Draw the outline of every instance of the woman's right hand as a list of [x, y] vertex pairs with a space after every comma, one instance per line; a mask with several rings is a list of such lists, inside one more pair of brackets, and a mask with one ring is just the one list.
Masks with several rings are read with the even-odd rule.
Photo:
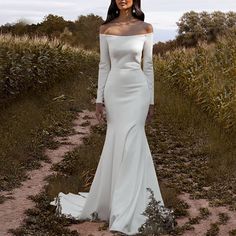
[[104, 123], [104, 116], [103, 111], [104, 107], [103, 109], [103, 103], [96, 103], [96, 112], [95, 113], [96, 117], [98, 120], [100, 124]]

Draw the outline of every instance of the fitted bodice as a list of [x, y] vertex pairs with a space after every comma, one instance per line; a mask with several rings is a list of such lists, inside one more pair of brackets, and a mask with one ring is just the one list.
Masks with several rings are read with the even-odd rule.
[[98, 78], [98, 82], [97, 97], [96, 102], [103, 103], [104, 93], [104, 89], [108, 75], [111, 70], [130, 70], [130, 72], [137, 70], [141, 70], [141, 66], [142, 54], [143, 56], [143, 71], [148, 83], [149, 88], [151, 97], [151, 101], [150, 104], [154, 104], [154, 82], [153, 61], [152, 57], [153, 53], [153, 32], [151, 33], [132, 35], [119, 35], [99, 34], [100, 46], [100, 57]]
[[119, 35], [115, 35], [101, 34], [101, 37], [106, 37], [107, 43], [108, 43], [109, 53], [111, 65], [111, 69], [141, 69], [141, 64], [142, 52], [146, 38], [151, 36], [151, 34], [131, 35], [123, 36]]

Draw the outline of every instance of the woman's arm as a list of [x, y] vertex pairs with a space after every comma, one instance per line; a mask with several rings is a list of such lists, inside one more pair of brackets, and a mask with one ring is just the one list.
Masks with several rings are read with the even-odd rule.
[[150, 28], [151, 28], [149, 32], [146, 36], [143, 49], [143, 70], [145, 75], [146, 75], [148, 82], [149, 89], [151, 98], [150, 100], [150, 104], [154, 104], [154, 79], [153, 60], [153, 29], [151, 24], [149, 27]]
[[110, 59], [108, 46], [107, 39], [104, 35], [101, 35], [101, 31], [102, 33], [101, 29], [99, 35], [100, 54], [100, 58], [98, 76], [98, 83], [97, 94], [96, 103], [103, 103], [104, 97], [104, 89], [108, 75], [111, 65]]

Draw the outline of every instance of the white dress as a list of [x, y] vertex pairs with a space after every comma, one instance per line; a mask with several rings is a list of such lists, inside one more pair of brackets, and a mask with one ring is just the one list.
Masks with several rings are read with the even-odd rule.
[[[101, 102], [105, 104], [107, 125], [106, 136], [103, 148], [93, 181], [89, 192], [80, 192], [77, 194], [70, 193], [66, 194], [60, 192], [57, 197], [49, 204], [57, 206], [57, 211], [67, 217], [78, 219], [92, 219], [92, 213], [97, 213], [98, 219], [109, 221], [109, 230], [119, 231], [128, 235], [133, 235], [137, 233], [139, 227], [146, 221], [146, 216], [142, 215], [149, 201], [150, 192], [146, 188], [148, 187], [152, 189], [156, 200], [161, 202], [160, 205], [164, 205], [157, 178], [152, 157], [145, 132], [145, 122], [150, 104], [154, 104], [154, 78], [152, 52], [153, 50], [153, 33], [145, 33], [147, 34], [129, 35], [117, 35], [99, 34], [100, 46], [100, 55], [97, 96], [96, 102]], [[143, 52], [143, 71], [141, 67], [142, 50]]]

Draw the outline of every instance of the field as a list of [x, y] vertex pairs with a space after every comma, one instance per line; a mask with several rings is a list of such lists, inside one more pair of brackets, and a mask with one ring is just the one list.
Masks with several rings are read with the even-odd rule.
[[[166, 205], [174, 208], [179, 224], [174, 233], [180, 235], [192, 230], [210, 235], [221, 235], [225, 232], [235, 235], [236, 226], [232, 224], [232, 219], [231, 215], [235, 213], [236, 177], [236, 79], [236, 45], [234, 36], [222, 39], [215, 45], [200, 45], [195, 49], [180, 49], [167, 53], [164, 57], [154, 56], [155, 82], [155, 115], [151, 124], [146, 127], [147, 134]], [[0, 197], [2, 209], [12, 200], [5, 193], [21, 187], [21, 183], [27, 180], [28, 173], [35, 169], [40, 169], [40, 162], [50, 162], [50, 158], [45, 155], [45, 150], [56, 150], [64, 147], [68, 142], [54, 142], [56, 136], [69, 137], [74, 133], [72, 121], [78, 119], [79, 114], [85, 109], [89, 109], [93, 114], [95, 109], [94, 99], [96, 94], [97, 76], [99, 56], [97, 52], [87, 51], [63, 45], [58, 42], [50, 42], [45, 38], [32, 41], [27, 38], [14, 38], [10, 36], [0, 36], [0, 66], [0, 78], [1, 118], [0, 131], [1, 135], [0, 152], [0, 185], [2, 193]], [[84, 139], [84, 143], [63, 156], [63, 160], [53, 166], [56, 175], [46, 176], [48, 184], [40, 194], [31, 198], [37, 205], [32, 209], [28, 209], [26, 220], [20, 227], [14, 231], [14, 235], [25, 235], [29, 234], [42, 235], [78, 235], [65, 228], [73, 222], [55, 217], [53, 207], [49, 206], [49, 201], [60, 191], [69, 192], [87, 191], [94, 175], [105, 135], [105, 126], [95, 126], [90, 136]], [[14, 222], [14, 208], [11, 214]], [[219, 217], [211, 224], [213, 217]], [[221, 211], [219, 207], [228, 207]], [[199, 208], [193, 211], [198, 204]], [[89, 122], [83, 125], [88, 126]]]

